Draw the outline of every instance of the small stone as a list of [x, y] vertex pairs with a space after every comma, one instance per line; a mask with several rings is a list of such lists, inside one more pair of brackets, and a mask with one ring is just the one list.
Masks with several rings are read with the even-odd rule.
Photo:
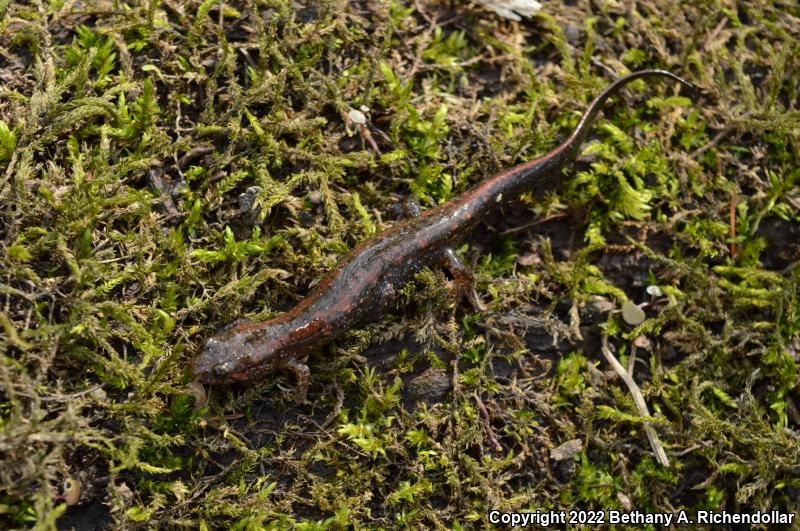
[[107, 394], [102, 387], [97, 387], [92, 389], [89, 394], [91, 397], [99, 402], [104, 402], [107, 398]]
[[448, 372], [444, 369], [430, 368], [409, 382], [408, 389], [410, 398], [418, 400], [435, 401], [440, 401], [452, 387], [452, 380]]
[[263, 189], [259, 186], [255, 185], [249, 187], [243, 192], [239, 194], [239, 204], [241, 211], [245, 212], [249, 212], [253, 210], [255, 202], [259, 194]]
[[[255, 185], [247, 188], [239, 196], [239, 202], [240, 210], [243, 216], [244, 221], [249, 225], [254, 226], [260, 223], [262, 211], [261, 205], [257, 204], [258, 197], [262, 191], [262, 187]], [[270, 209], [265, 210], [264, 217], [270, 213]]]
[[574, 459], [566, 459], [568, 460], [558, 461], [557, 466], [555, 472], [557, 477], [560, 482], [566, 483], [570, 481], [575, 477], [576, 473], [576, 464]]
[[314, 191], [313, 191], [308, 194], [308, 198], [311, 203], [315, 205], [320, 205], [323, 201], [323, 197], [321, 192], [316, 190]]
[[576, 26], [572, 24], [567, 24], [564, 28], [564, 33], [566, 38], [571, 44], [575, 44], [579, 42], [581, 37], [581, 30]]
[[572, 458], [580, 452], [583, 448], [582, 439], [573, 439], [565, 442], [556, 448], [552, 449], [550, 452], [550, 457], [557, 461], [561, 461]]
[[592, 302], [592, 306], [598, 311], [602, 313], [606, 313], [614, 309], [615, 305], [610, 301], [603, 299]]
[[630, 301], [625, 301], [623, 304], [621, 309], [623, 318], [628, 325], [636, 326], [642, 323], [646, 318], [645, 312], [636, 304]]

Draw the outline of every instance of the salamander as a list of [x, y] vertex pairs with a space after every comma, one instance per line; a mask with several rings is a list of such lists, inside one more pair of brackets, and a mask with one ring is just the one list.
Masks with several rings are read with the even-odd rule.
[[301, 361], [310, 351], [327, 343], [354, 326], [376, 320], [392, 307], [397, 291], [424, 267], [442, 265], [452, 273], [458, 287], [477, 307], [481, 306], [472, 286], [472, 274], [457, 258], [451, 247], [464, 240], [479, 222], [526, 191], [539, 191], [550, 188], [563, 180], [562, 168], [576, 158], [603, 103], [628, 83], [644, 77], [665, 77], [692, 88], [688, 82], [669, 72], [661, 70], [643, 70], [617, 79], [593, 100], [568, 138], [547, 154], [513, 167], [479, 183], [464, 193], [440, 205], [398, 222], [390, 228], [358, 244], [316, 286], [309, 295], [288, 312], [263, 322], [237, 321], [208, 339], [193, 368], [196, 379], [205, 383], [251, 382], [276, 369], [288, 369], [297, 375], [296, 397], [305, 402], [310, 370]]

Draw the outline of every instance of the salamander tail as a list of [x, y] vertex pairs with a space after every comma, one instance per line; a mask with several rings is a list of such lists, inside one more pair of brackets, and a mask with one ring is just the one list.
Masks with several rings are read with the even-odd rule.
[[600, 109], [606, 100], [617, 93], [623, 87], [634, 80], [647, 77], [665, 77], [678, 82], [690, 89], [694, 91], [695, 87], [691, 83], [676, 75], [664, 70], [641, 70], [617, 79], [595, 98], [583, 114], [580, 121], [571, 135], [561, 146], [578, 150], [586, 138], [589, 130]]

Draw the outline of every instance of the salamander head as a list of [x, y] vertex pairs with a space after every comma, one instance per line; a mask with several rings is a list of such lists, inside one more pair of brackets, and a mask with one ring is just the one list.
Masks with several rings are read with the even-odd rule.
[[193, 373], [196, 379], [204, 383], [220, 384], [251, 381], [269, 370], [279, 366], [295, 356], [294, 351], [286, 341], [284, 325], [264, 323], [247, 323], [232, 326], [208, 339], [200, 356], [196, 359], [193, 369]]

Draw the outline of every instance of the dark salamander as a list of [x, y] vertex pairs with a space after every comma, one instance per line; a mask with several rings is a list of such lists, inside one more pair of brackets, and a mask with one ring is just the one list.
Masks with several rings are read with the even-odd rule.
[[443, 204], [400, 222], [391, 228], [359, 244], [294, 308], [281, 316], [262, 322], [236, 322], [208, 340], [194, 367], [195, 378], [206, 383], [248, 382], [259, 378], [269, 371], [281, 368], [289, 369], [297, 375], [296, 397], [304, 402], [310, 371], [301, 361], [311, 350], [327, 343], [354, 326], [377, 319], [392, 307], [396, 291], [425, 266], [443, 265], [451, 271], [459, 287], [479, 306], [471, 285], [473, 276], [456, 258], [451, 247], [463, 241], [474, 227], [491, 212], [509, 203], [526, 191], [542, 191], [563, 181], [562, 168], [575, 159], [602, 104], [629, 82], [644, 77], [666, 77], [692, 88], [688, 82], [666, 71], [647, 70], [633, 73], [616, 80], [592, 101], [572, 134], [561, 144], [546, 155], [514, 167], [480, 183], [465, 193]]

